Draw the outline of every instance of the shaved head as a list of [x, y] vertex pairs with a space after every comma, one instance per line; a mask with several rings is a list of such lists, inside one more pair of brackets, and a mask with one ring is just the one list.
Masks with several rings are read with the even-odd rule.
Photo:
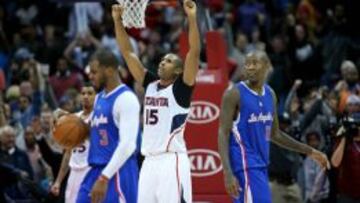
[[258, 50], [254, 51], [253, 51], [247, 54], [247, 57], [252, 58], [250, 57], [255, 57], [261, 61], [263, 61], [266, 65], [267, 63], [267, 67], [270, 67], [270, 60], [267, 54], [266, 53], [266, 52]]
[[177, 54], [171, 53], [169, 54], [167, 55], [169, 55], [174, 59], [173, 61], [176, 68], [180, 68], [183, 69], [183, 62], [181, 58]]

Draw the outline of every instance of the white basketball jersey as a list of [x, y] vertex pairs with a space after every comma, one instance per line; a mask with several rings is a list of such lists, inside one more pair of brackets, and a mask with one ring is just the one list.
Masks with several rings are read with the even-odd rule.
[[184, 131], [189, 108], [183, 108], [177, 103], [173, 92], [173, 83], [167, 87], [162, 89], [158, 89], [159, 80], [151, 83], [147, 86], [144, 101], [144, 106], [143, 119], [144, 125], [141, 150], [143, 155], [156, 155], [167, 152], [186, 152], [186, 147], [184, 139]]
[[[81, 145], [73, 149], [71, 155], [69, 163], [70, 168], [75, 169], [80, 169], [84, 168], [88, 166], [88, 160], [89, 148], [90, 144], [88, 139], [86, 139]], [[85, 121], [85, 123], [89, 123], [90, 119], [90, 116], [86, 117], [88, 118], [83, 118], [83, 111], [81, 111], [75, 114]]]

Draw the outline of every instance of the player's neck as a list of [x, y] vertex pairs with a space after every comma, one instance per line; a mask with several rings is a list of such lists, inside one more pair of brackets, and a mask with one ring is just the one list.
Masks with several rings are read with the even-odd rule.
[[247, 81], [247, 83], [248, 87], [259, 94], [259, 95], [263, 93], [262, 91], [263, 91], [264, 82], [260, 81], [255, 82]]
[[161, 78], [159, 82], [160, 86], [165, 87], [166, 87], [172, 84], [175, 80], [176, 79], [170, 80], [163, 80]]
[[104, 89], [106, 93], [107, 94], [116, 88], [121, 84], [121, 81], [119, 77], [115, 77], [113, 78], [109, 78]]
[[91, 113], [92, 109], [93, 108], [88, 108], [84, 107], [83, 110], [83, 115], [86, 117]]

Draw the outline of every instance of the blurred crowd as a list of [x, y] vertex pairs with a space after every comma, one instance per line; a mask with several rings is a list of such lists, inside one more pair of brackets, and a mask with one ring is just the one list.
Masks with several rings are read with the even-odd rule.
[[[327, 153], [332, 164], [332, 170], [324, 171], [310, 159], [285, 150], [273, 145], [271, 149], [271, 163], [269, 172], [273, 198], [273, 202], [304, 202], [308, 203], [323, 202], [360, 202], [360, 134], [358, 130], [360, 123], [360, 82], [359, 78], [360, 56], [360, 33], [356, 27], [360, 8], [355, 1], [321, 0], [205, 0], [197, 2], [200, 6], [199, 21], [202, 33], [211, 30], [219, 31], [223, 35], [228, 47], [228, 61], [231, 81], [236, 82], [244, 79], [243, 65], [246, 54], [254, 50], [263, 50], [267, 52], [272, 62], [272, 69], [268, 81], [277, 94], [279, 103], [279, 112], [281, 128], [295, 138]], [[142, 89], [133, 82], [122, 59], [114, 37], [113, 23], [110, 11], [111, 3], [87, 3], [88, 29], [79, 35], [74, 3], [70, 1], [10, 0], [0, 0], [0, 186], [0, 202], [18, 202], [22, 201], [37, 202], [53, 201], [55, 197], [49, 196], [49, 187], [57, 174], [61, 163], [62, 149], [50, 138], [53, 122], [52, 111], [59, 107], [71, 112], [75, 112], [81, 109], [79, 91], [83, 84], [88, 81], [87, 74], [89, 57], [98, 47], [106, 47], [112, 50], [122, 64], [119, 68], [119, 72], [124, 82], [134, 88], [141, 99]], [[185, 20], [181, 9], [153, 5], [148, 7], [146, 17], [147, 28], [140, 30], [130, 30], [132, 45], [146, 67], [155, 72], [160, 59], [167, 52], [178, 52], [179, 48], [178, 38], [183, 31]], [[206, 67], [206, 59], [202, 53], [202, 67]]]

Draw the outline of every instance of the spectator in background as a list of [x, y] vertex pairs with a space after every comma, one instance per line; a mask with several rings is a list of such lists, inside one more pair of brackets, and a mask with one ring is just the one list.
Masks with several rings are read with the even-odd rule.
[[273, 71], [270, 76], [269, 81], [270, 86], [271, 86], [279, 97], [279, 101], [280, 109], [279, 107], [280, 112], [282, 112], [285, 98], [286, 96], [286, 92], [288, 92], [288, 88], [290, 85], [290, 69], [291, 69], [289, 56], [286, 49], [286, 44], [283, 36], [277, 35], [272, 38], [269, 56], [273, 67]]
[[27, 127], [31, 121], [32, 117], [40, 114], [40, 110], [42, 103], [42, 94], [39, 89], [39, 82], [38, 71], [37, 66], [35, 61], [28, 61], [29, 64], [25, 66], [27, 69], [25, 73], [29, 75], [27, 80], [21, 82], [20, 87], [20, 96], [17, 102], [13, 104], [12, 109], [13, 116], [17, 121], [21, 123], [23, 129]]
[[1, 162], [6, 163], [13, 166], [13, 167], [17, 168], [23, 172], [27, 177], [32, 178], [33, 176], [33, 171], [28, 157], [26, 153], [16, 147], [15, 142], [16, 133], [14, 129], [10, 126], [5, 126], [0, 129], [1, 150], [0, 153], [0, 158]]
[[17, 17], [18, 22], [22, 25], [31, 25], [36, 20], [36, 16], [37, 18], [39, 12], [37, 6], [30, 1], [23, 0], [19, 0], [21, 1], [18, 1], [18, 8], [15, 12], [15, 16]]
[[316, 41], [315, 40], [315, 33], [318, 23], [319, 18], [319, 14], [314, 5], [313, 6], [313, 1], [315, 0], [301, 0], [301, 1], [298, 6], [296, 16], [300, 23], [307, 26], [307, 27], [309, 31], [309, 37], [312, 42]]
[[[25, 151], [23, 151], [16, 147], [15, 142], [16, 133], [14, 129], [10, 126], [5, 126], [0, 129], [0, 142], [1, 146], [0, 153], [0, 163], [6, 166], [16, 173], [16, 174], [24, 179], [33, 179], [33, 173], [31, 165], [28, 157]], [[5, 187], [3, 192], [7, 197], [16, 201], [20, 200], [24, 200], [29, 198], [29, 194], [24, 189], [23, 184], [17, 184], [19, 182], [15, 181], [16, 184], [11, 184], [11, 183]]]
[[[299, 181], [302, 191], [303, 199], [305, 203], [319, 203], [323, 202], [325, 203], [329, 193], [329, 181], [327, 177], [326, 171], [319, 167], [317, 163], [311, 159], [306, 157], [300, 170], [299, 171]], [[316, 149], [320, 150], [320, 143], [321, 139], [320, 134], [315, 131], [306, 134], [306, 143], [312, 147]]]
[[[51, 65], [49, 66], [51, 67], [55, 67], [59, 57], [63, 54], [63, 51], [65, 47], [65, 44], [59, 35], [59, 28], [58, 28], [53, 25], [46, 25], [44, 28], [44, 33], [43, 40], [40, 45], [41, 47], [37, 50], [36, 55], [38, 60], [43, 63]], [[53, 72], [49, 73], [49, 74], [53, 74], [56, 70], [49, 70]]]
[[244, 79], [245, 75], [244, 70], [245, 57], [249, 50], [248, 38], [247, 37], [244, 33], [240, 32], [236, 35], [236, 40], [235, 47], [231, 50], [230, 57], [236, 61], [237, 67], [231, 79], [233, 82], [237, 82]]
[[99, 48], [101, 47], [101, 42], [97, 39], [89, 32], [80, 34], [78, 34], [74, 39], [66, 48], [64, 52], [64, 55], [71, 65], [81, 70], [85, 69], [86, 65], [87, 65], [91, 55]]
[[12, 185], [16, 184], [20, 175], [16, 169], [11, 166], [7, 164], [0, 162], [0, 202], [7, 202], [5, 193], [7, 188]]
[[339, 81], [335, 87], [335, 91], [338, 95], [339, 99], [339, 112], [341, 113], [344, 111], [347, 100], [349, 96], [349, 95], [353, 94], [360, 95], [360, 94], [359, 74], [358, 70], [353, 62], [351, 61], [345, 60], [341, 65], [341, 70], [342, 80]]
[[[52, 120], [52, 113], [47, 110], [43, 110], [44, 112], [42, 113], [43, 119], [36, 117], [33, 120], [31, 126], [34, 132], [35, 137], [37, 145], [38, 145], [43, 158], [49, 165], [51, 167], [52, 173], [53, 174], [57, 174], [59, 170], [62, 158], [62, 150], [56, 145], [55, 141], [53, 141], [50, 133], [51, 131], [48, 132], [46, 123], [50, 122], [54, 122]], [[50, 121], [50, 117], [48, 122], [44, 122], [51, 114], [51, 119]]]
[[42, 157], [39, 147], [36, 142], [34, 132], [31, 126], [28, 126], [25, 131], [25, 141], [27, 150], [26, 151], [31, 163], [32, 169], [34, 173], [34, 180], [38, 185], [43, 187], [44, 189], [48, 189], [49, 185], [49, 184], [53, 179], [53, 175], [50, 166], [46, 163]]
[[[51, 109], [45, 108], [43, 108], [41, 113], [40, 122], [41, 132], [52, 149], [52, 150], [56, 152], [61, 153], [63, 152], [63, 148], [55, 142], [52, 136], [53, 125], [54, 121], [53, 113], [52, 113]], [[36, 127], [36, 122], [34, 124]]]
[[257, 51], [255, 50], [261, 51], [265, 51], [266, 47], [266, 45], [265, 43], [261, 41], [261, 35], [260, 31], [258, 27], [255, 27], [251, 34], [251, 42], [248, 47], [249, 49], [249, 51]]
[[258, 3], [257, 0], [247, 0], [242, 4], [241, 4], [237, 11], [237, 18], [236, 16], [237, 22], [237, 27], [249, 37], [250, 37], [255, 27], [259, 25], [259, 21], [260, 21], [265, 18], [266, 14], [264, 5], [262, 3]]
[[[289, 46], [290, 58], [293, 63], [293, 77], [301, 79], [304, 81], [313, 82], [310, 80], [317, 80], [319, 75], [318, 75], [322, 67], [317, 65], [314, 60], [315, 53], [315, 49], [313, 44], [309, 41], [308, 31], [304, 25], [300, 24], [296, 24], [295, 26], [289, 28], [289, 36], [290, 34]], [[304, 84], [306, 88], [309, 88], [308, 84]], [[310, 72], [313, 74], [306, 74]], [[322, 61], [317, 58], [316, 60]]]
[[[334, 151], [331, 160], [332, 165], [337, 169], [338, 203], [358, 203], [360, 200], [360, 172], [360, 133], [358, 125], [357, 128], [350, 130], [349, 126], [347, 127], [342, 126], [339, 130], [336, 137]], [[354, 95], [348, 96], [347, 103], [345, 109], [348, 115], [359, 121], [360, 119], [359, 115], [360, 111], [360, 98]]]
[[49, 82], [52, 88], [57, 99], [58, 100], [60, 100], [68, 89], [74, 88], [79, 91], [81, 87], [83, 82], [83, 78], [81, 74], [73, 71], [71, 70], [67, 61], [64, 57], [60, 57], [57, 64], [57, 69], [56, 73], [52, 76], [50, 78]]
[[[67, 34], [68, 37], [72, 38], [76, 35], [79, 30], [85, 29], [92, 26], [93, 25], [101, 24], [102, 22], [103, 17], [104, 13], [104, 10], [100, 2], [79, 2], [75, 3], [69, 16], [69, 26]], [[80, 18], [81, 20], [78, 19]]]
[[[116, 41], [113, 29], [113, 24], [112, 17], [110, 12], [106, 12], [104, 16], [104, 23], [102, 23], [102, 28], [101, 26], [102, 34], [101, 32], [102, 35], [100, 39], [102, 47], [109, 48], [118, 59], [120, 62], [121, 60], [121, 64], [124, 64], [119, 48]], [[137, 44], [135, 40], [131, 37], [130, 36], [130, 40], [132, 47], [137, 55], [139, 54], [139, 49]]]

